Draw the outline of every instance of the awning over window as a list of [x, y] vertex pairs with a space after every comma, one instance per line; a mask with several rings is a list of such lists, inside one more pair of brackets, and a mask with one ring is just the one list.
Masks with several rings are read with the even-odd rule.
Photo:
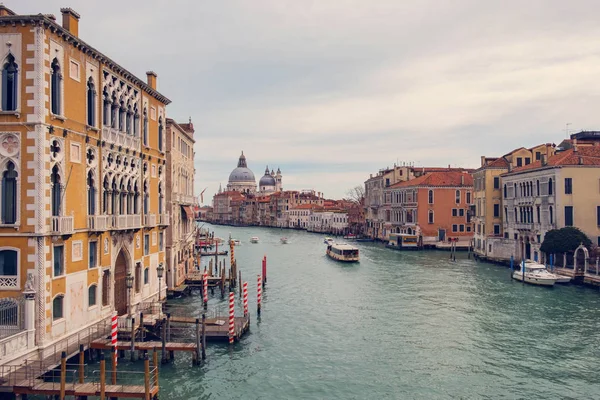
[[195, 219], [195, 216], [191, 206], [181, 206], [182, 209], [185, 214], [186, 214], [188, 220], [189, 219]]

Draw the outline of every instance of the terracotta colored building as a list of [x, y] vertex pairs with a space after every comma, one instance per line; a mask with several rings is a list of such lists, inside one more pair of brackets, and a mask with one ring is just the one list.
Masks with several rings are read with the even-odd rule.
[[472, 203], [473, 179], [467, 171], [439, 171], [429, 173], [405, 182], [400, 182], [390, 187], [392, 208], [389, 212], [389, 219], [393, 224], [393, 233], [421, 234], [424, 243], [442, 241], [452, 238], [471, 239], [473, 234], [469, 210]]

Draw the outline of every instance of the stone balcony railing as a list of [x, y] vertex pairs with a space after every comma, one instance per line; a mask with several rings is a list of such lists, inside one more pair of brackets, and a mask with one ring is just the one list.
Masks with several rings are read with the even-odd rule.
[[170, 225], [170, 215], [168, 214], [159, 214], [158, 217], [158, 224], [162, 226], [166, 226]]
[[156, 215], [154, 214], [148, 214], [144, 215], [144, 226], [147, 227], [151, 227], [156, 226]]
[[138, 215], [118, 215], [112, 216], [112, 229], [118, 230], [131, 229], [141, 229], [141, 215], [137, 214]]
[[52, 234], [72, 234], [74, 231], [74, 220], [73, 216], [51, 216], [51, 224], [50, 229]]
[[129, 149], [134, 150], [139, 150], [140, 144], [140, 138], [120, 131], [118, 129], [106, 127], [102, 127], [102, 138], [109, 144], [113, 144], [117, 146], [122, 146]]
[[194, 196], [176, 193], [174, 196], [176, 202], [180, 203], [181, 204], [189, 204], [187, 205], [195, 204], [195, 200], [196, 201]]
[[105, 231], [112, 228], [112, 216], [108, 215], [89, 215], [88, 218], [88, 224], [87, 226], [89, 230], [96, 231]]

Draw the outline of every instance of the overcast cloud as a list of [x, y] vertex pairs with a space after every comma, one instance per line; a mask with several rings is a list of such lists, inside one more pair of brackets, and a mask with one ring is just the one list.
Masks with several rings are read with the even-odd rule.
[[499, 156], [517, 147], [563, 140], [567, 121], [573, 131], [598, 128], [600, 71], [600, 3], [596, 1], [481, 1], [319, 0], [146, 1], [8, 0], [5, 5], [20, 14], [54, 13], [60, 22], [60, 7], [69, 6], [81, 14], [80, 37], [144, 80], [147, 69], [158, 73], [158, 90], [173, 101], [166, 114], [180, 122], [191, 117], [196, 129], [196, 193], [207, 187], [203, 201], [207, 204], [221, 182], [224, 186], [242, 149], [258, 181], [266, 166], [282, 169], [285, 189], [313, 188], [337, 199], [381, 168], [400, 162], [413, 162], [419, 165], [477, 167], [481, 155]]

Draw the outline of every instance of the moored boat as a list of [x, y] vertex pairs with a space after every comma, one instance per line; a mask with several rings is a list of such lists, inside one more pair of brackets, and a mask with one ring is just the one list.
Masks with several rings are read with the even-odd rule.
[[250, 240], [251, 243], [257, 243], [259, 242], [259, 238], [257, 237], [251, 237]]
[[359, 249], [355, 247], [348, 244], [342, 243], [332, 243], [327, 246], [326, 254], [331, 258], [336, 261], [349, 262], [359, 262]]
[[415, 250], [419, 249], [419, 237], [420, 236], [416, 235], [397, 233], [390, 234], [388, 244], [387, 242], [386, 247], [399, 250]]
[[526, 261], [521, 264], [521, 268], [519, 270], [515, 270], [512, 275], [513, 279], [520, 281], [524, 281], [526, 283], [543, 286], [554, 286], [557, 280], [556, 276], [548, 271], [544, 265], [530, 261]]

